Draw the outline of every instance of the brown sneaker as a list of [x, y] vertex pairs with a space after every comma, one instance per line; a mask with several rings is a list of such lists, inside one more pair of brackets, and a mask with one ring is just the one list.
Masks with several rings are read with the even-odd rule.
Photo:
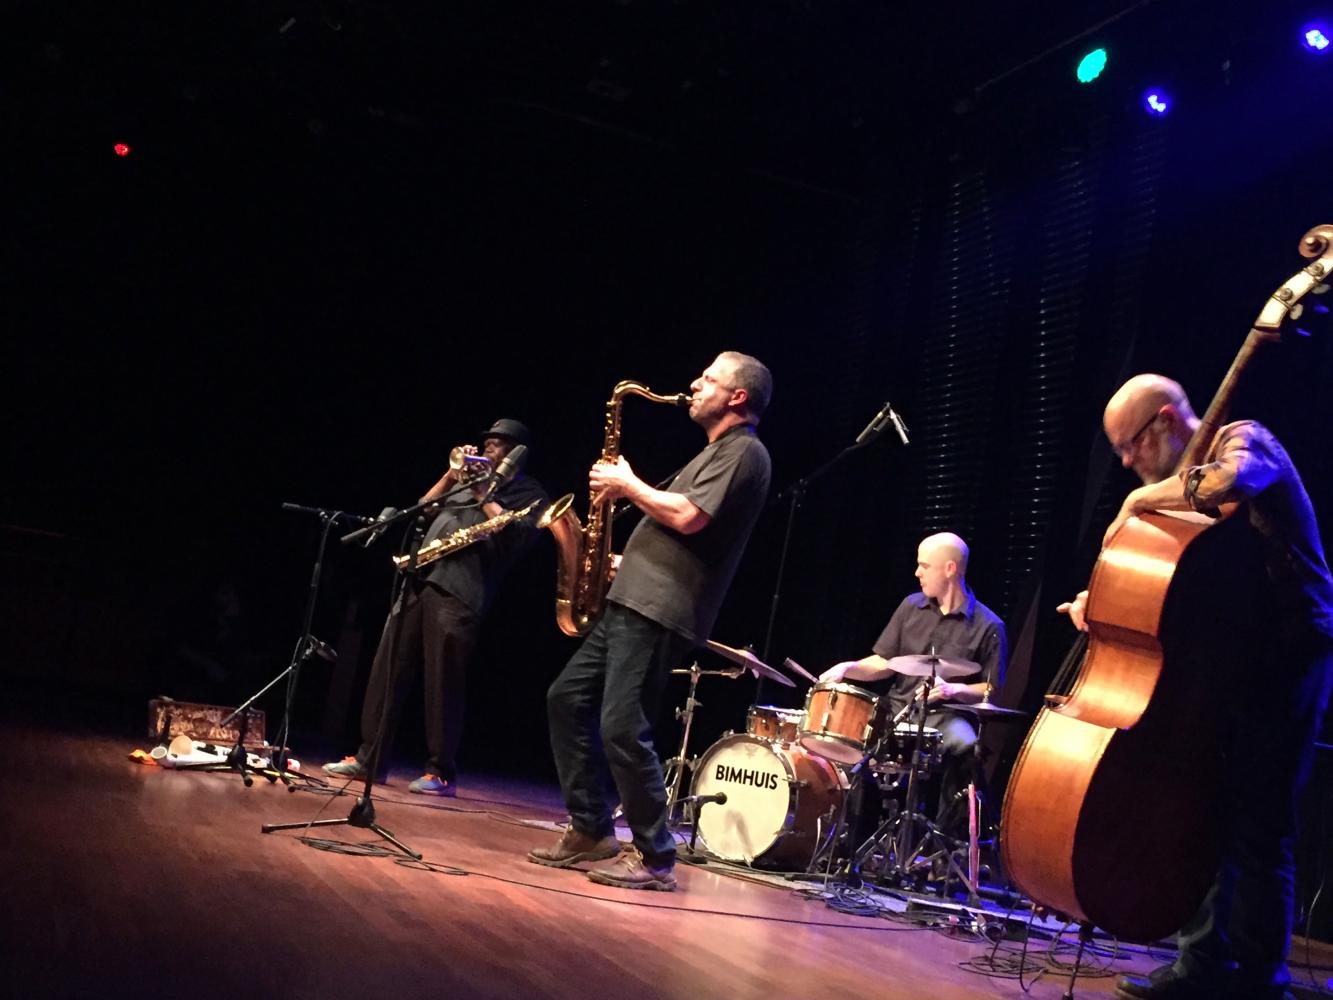
[[624, 854], [612, 864], [604, 868], [590, 870], [587, 874], [590, 880], [597, 883], [631, 889], [645, 889], [663, 891], [674, 891], [677, 887], [677, 881], [674, 875], [674, 863], [659, 867], [647, 864], [636, 849]]
[[567, 868], [583, 862], [599, 861], [614, 857], [620, 853], [621, 845], [614, 835], [598, 839], [582, 834], [569, 825], [556, 844], [548, 848], [535, 848], [527, 854], [528, 860], [545, 866]]

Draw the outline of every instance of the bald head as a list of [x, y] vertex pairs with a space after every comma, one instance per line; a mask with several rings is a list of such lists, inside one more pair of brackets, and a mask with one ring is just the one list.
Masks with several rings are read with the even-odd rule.
[[957, 575], [961, 577], [965, 575], [969, 552], [968, 546], [960, 536], [946, 531], [926, 537], [920, 544], [919, 551], [941, 562], [953, 561], [957, 567]]
[[946, 612], [957, 607], [965, 594], [965, 575], [968, 557], [968, 546], [957, 534], [945, 532], [928, 536], [918, 545], [916, 576], [923, 594], [937, 602]]
[[1156, 482], [1171, 476], [1198, 421], [1183, 389], [1178, 382], [1161, 375], [1148, 373], [1133, 376], [1113, 394], [1104, 411], [1103, 426], [1107, 437], [1125, 467], [1130, 468], [1146, 483]]

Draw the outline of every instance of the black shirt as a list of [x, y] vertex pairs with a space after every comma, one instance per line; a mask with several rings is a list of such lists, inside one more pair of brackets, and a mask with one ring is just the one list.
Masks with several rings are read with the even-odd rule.
[[[535, 524], [547, 502], [547, 496], [540, 483], [525, 475], [516, 477], [498, 491], [493, 499], [506, 510], [520, 509], [536, 499], [537, 505], [530, 515], [459, 551], [446, 556], [424, 568], [422, 574], [426, 581], [454, 596], [480, 614], [487, 610], [505, 574], [516, 560], [535, 540], [539, 532]], [[447, 502], [431, 523], [419, 546], [464, 527], [475, 525], [487, 519], [485, 512], [476, 503], [470, 492], [465, 490]]]
[[1265, 560], [1277, 621], [1273, 627], [1284, 639], [1311, 629], [1325, 636], [1333, 636], [1333, 586], [1311, 501], [1287, 452], [1266, 428], [1254, 421], [1236, 421], [1220, 429], [1204, 465], [1182, 471], [1187, 500], [1197, 509], [1215, 514], [1219, 505], [1237, 501], [1263, 541]]
[[708, 639], [753, 527], [768, 495], [771, 472], [770, 456], [751, 425], [738, 425], [708, 444], [671, 482], [666, 492], [682, 494], [711, 518], [709, 524], [693, 535], [680, 534], [646, 515], [634, 529], [624, 549], [622, 562], [608, 594], [608, 600], [630, 608], [698, 644]]
[[[1002, 620], [968, 591], [965, 604], [946, 615], [941, 613], [938, 602], [918, 592], [905, 598], [895, 611], [873, 648], [873, 652], [887, 659], [895, 656], [933, 653], [943, 658], [968, 660], [979, 664], [981, 669], [972, 675], [950, 679], [952, 683], [968, 684], [988, 680], [997, 691], [1002, 685], [1007, 662], [1007, 634]], [[924, 678], [896, 674], [892, 679], [864, 685], [878, 693], [887, 694], [890, 712], [895, 713], [903, 707]]]

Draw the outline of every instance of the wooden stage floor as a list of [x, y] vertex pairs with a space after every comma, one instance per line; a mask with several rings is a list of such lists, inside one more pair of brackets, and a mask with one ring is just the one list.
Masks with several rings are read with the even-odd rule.
[[[56, 732], [2, 723], [9, 765], [0, 777], [7, 895], [2, 928], [8, 954], [5, 995], [27, 998], [142, 997], [311, 1000], [428, 995], [445, 997], [770, 998], [1059, 998], [1066, 974], [1038, 971], [1050, 950], [1049, 940], [1032, 941], [1027, 994], [1016, 979], [981, 975], [963, 967], [991, 953], [991, 943], [969, 933], [837, 912], [820, 899], [682, 863], [677, 893], [641, 893], [596, 886], [579, 872], [546, 869], [525, 861], [524, 851], [557, 835], [525, 823], [551, 824], [563, 819], [556, 789], [468, 775], [458, 800], [424, 799], [406, 794], [407, 774], [376, 790], [378, 821], [426, 857], [427, 867], [402, 865], [385, 856], [356, 856], [315, 849], [298, 840], [301, 831], [261, 834], [261, 824], [347, 816], [354, 799], [285, 790], [261, 780], [246, 789], [235, 774], [179, 772], [133, 763], [127, 754], [147, 744], [131, 735]], [[354, 843], [382, 843], [372, 832], [343, 826], [314, 831], [318, 837]], [[1076, 996], [1108, 996], [1112, 977], [1080, 979]], [[1157, 964], [1141, 952], [1113, 959], [1117, 971]], [[1006, 941], [1001, 954], [1014, 959], [1020, 944]]]

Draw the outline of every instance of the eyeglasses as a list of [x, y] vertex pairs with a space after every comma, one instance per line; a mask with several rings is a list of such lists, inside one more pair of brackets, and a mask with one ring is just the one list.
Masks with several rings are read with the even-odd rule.
[[699, 378], [699, 380], [712, 385], [715, 385], [727, 391], [734, 391], [738, 387], [731, 385], [726, 385], [711, 375], [704, 373]]
[[1112, 445], [1112, 450], [1116, 456], [1122, 459], [1126, 458], [1133, 453], [1142, 437], [1155, 422], [1161, 414], [1160, 409], [1152, 414], [1149, 418], [1135, 433], [1127, 442], [1121, 445]]

